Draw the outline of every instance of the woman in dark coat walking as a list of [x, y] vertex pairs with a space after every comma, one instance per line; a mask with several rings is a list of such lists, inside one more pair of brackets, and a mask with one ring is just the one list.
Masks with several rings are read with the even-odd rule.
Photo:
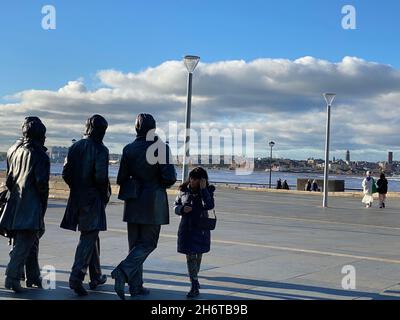
[[388, 181], [385, 176], [386, 175], [382, 173], [380, 176], [380, 178], [377, 182], [377, 190], [379, 194], [380, 208], [385, 208], [386, 204], [385, 204], [388, 191]]
[[197, 222], [200, 217], [208, 214], [208, 210], [214, 209], [214, 197], [215, 187], [208, 184], [208, 174], [203, 168], [199, 167], [192, 170], [189, 175], [189, 180], [184, 183], [180, 186], [180, 192], [176, 199], [174, 209], [176, 214], [182, 216], [178, 232], [178, 252], [186, 255], [188, 271], [191, 282], [191, 289], [187, 296], [189, 298], [198, 297], [200, 286], [198, 279], [198, 274], [200, 267], [203, 254], [210, 251], [211, 236], [209, 230], [202, 230], [197, 226]]

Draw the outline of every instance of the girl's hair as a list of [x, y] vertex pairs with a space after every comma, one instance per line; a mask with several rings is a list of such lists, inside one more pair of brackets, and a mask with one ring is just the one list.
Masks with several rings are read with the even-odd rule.
[[386, 174], [382, 173], [381, 172], [380, 179], [385, 179], [385, 175]]
[[207, 171], [201, 167], [196, 167], [189, 173], [189, 177], [187, 181], [186, 181], [180, 185], [179, 189], [182, 190], [188, 187], [190, 183], [190, 179], [206, 179], [207, 183], [207, 186], [209, 186], [208, 175]]

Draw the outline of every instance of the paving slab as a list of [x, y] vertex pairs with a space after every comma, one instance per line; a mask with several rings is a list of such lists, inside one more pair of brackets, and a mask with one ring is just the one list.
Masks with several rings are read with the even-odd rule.
[[[389, 199], [387, 211], [375, 207], [368, 210], [361, 206], [361, 199], [335, 197], [330, 199], [330, 209], [321, 208], [322, 197], [318, 195], [269, 193], [221, 188], [217, 190], [216, 197], [218, 223], [216, 231], [212, 233], [212, 251], [204, 256], [200, 277], [202, 287], [201, 299], [283, 299], [287, 300], [334, 299], [400, 299], [400, 199]], [[0, 299], [78, 299], [68, 287], [68, 279], [80, 233], [59, 229], [65, 208], [65, 201], [51, 200], [46, 217], [46, 232], [41, 240], [40, 251], [40, 264], [54, 266], [57, 271], [57, 285], [55, 290], [41, 290], [29, 289], [21, 295], [16, 295], [3, 288], [4, 273], [8, 260], [9, 249], [6, 239], [0, 240]], [[157, 250], [151, 254], [144, 266], [144, 277], [146, 285], [152, 292], [151, 296], [136, 299], [146, 299], [177, 300], [184, 299], [190, 285], [188, 280], [185, 257], [176, 251], [177, 231], [180, 219], [170, 208], [171, 225], [163, 226]], [[123, 204], [114, 197], [107, 209], [109, 231], [101, 233], [101, 261], [104, 274], [108, 275], [128, 253], [126, 226], [122, 221]], [[342, 269], [344, 265], [353, 265], [356, 269], [357, 290], [341, 289]], [[83, 299], [108, 300], [117, 298], [113, 291], [113, 282], [110, 278], [106, 284]], [[175, 196], [169, 195], [171, 205]]]

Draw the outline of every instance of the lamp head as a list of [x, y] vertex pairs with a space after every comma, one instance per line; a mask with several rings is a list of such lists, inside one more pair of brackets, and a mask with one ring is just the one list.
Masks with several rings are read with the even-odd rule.
[[184, 57], [184, 63], [189, 73], [193, 73], [198, 64], [200, 60], [200, 57], [191, 55], [188, 55]]
[[324, 93], [323, 95], [327, 104], [327, 105], [331, 106], [336, 96], [336, 94], [334, 93]]

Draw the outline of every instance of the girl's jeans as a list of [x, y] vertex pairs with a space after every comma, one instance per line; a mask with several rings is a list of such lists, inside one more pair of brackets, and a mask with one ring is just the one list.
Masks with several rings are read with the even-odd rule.
[[188, 271], [191, 281], [197, 281], [198, 279], [198, 274], [200, 269], [202, 258], [202, 254], [189, 254], [191, 255], [187, 255], [186, 254]]
[[386, 194], [379, 194], [379, 198], [380, 206], [382, 206], [386, 201]]

